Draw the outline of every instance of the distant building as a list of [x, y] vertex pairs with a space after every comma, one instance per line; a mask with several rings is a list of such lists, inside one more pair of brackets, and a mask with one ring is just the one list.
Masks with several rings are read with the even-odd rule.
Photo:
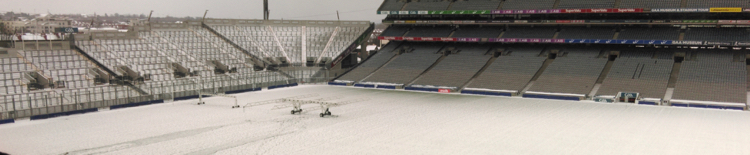
[[33, 19], [25, 20], [1, 21], [0, 22], [4, 24], [7, 28], [18, 34], [23, 33], [31, 33], [35, 34], [48, 33], [54, 33], [55, 28], [71, 27], [71, 20], [67, 18], [60, 17], [56, 17], [49, 15], [41, 15]]

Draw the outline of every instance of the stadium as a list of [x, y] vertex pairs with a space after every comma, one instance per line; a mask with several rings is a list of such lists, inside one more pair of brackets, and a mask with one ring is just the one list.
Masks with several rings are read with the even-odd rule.
[[[32, 37], [20, 34], [3, 37], [0, 58], [2, 69], [0, 93], [0, 153], [9, 154], [750, 154], [749, 76], [750, 72], [750, 1], [743, 0], [384, 0], [376, 12], [387, 27], [381, 33], [371, 21], [269, 19], [267, 7], [263, 19], [204, 18], [180, 22], [153, 22], [149, 19], [131, 22], [126, 31], [89, 31], [63, 27], [59, 32]], [[373, 39], [379, 47], [368, 51]]]

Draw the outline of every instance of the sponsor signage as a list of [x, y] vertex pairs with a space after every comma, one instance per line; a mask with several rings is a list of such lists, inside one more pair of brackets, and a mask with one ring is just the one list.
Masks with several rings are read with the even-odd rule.
[[[750, 42], [724, 42], [702, 41], [685, 41], [663, 40], [629, 40], [607, 39], [555, 39], [533, 38], [486, 38], [487, 43], [488, 42], [522, 43], [560, 43], [583, 44], [629, 44], [652, 45], [702, 45], [711, 46], [715, 45], [726, 46], [750, 46]], [[441, 38], [429, 37], [401, 37], [379, 36], [378, 39], [383, 40], [391, 40], [400, 41], [404, 40], [409, 41], [433, 41], [456, 42], [480, 42], [484, 38], [457, 38], [445, 37]]]
[[482, 39], [478, 38], [455, 38], [454, 41], [469, 42], [478, 42]]
[[737, 20], [736, 23], [737, 24], [747, 25], [750, 24], [750, 20]]
[[422, 15], [431, 14], [546, 14], [569, 13], [633, 13], [644, 12], [644, 9], [640, 8], [599, 8], [595, 9], [557, 9], [535, 10], [452, 10], [430, 11], [378, 11], [377, 14], [418, 14]]
[[734, 46], [750, 46], [750, 42], [736, 42], [735, 41]]
[[457, 39], [455, 38], [440, 38], [440, 41], [457, 41]]
[[651, 12], [667, 13], [674, 12], [709, 12], [712, 10], [709, 8], [655, 8], [650, 10], [652, 11]]
[[64, 28], [55, 28], [55, 32], [58, 33], [78, 33], [78, 28], [66, 27]]
[[682, 23], [718, 23], [718, 20], [682, 20]]
[[729, 42], [719, 42], [711, 41], [707, 41], [702, 45], [715, 45], [726, 46], [730, 46], [734, 44], [735, 43]]
[[710, 12], [742, 12], [742, 8], [735, 8], [726, 7], [722, 8], [710, 8]]
[[449, 93], [452, 91], [449, 89], [438, 89], [438, 92], [441, 93]]
[[672, 44], [677, 45], [703, 45], [703, 42], [701, 41], [673, 41]]
[[750, 8], [746, 8], [742, 10], [744, 11], [742, 12], [750, 12]]

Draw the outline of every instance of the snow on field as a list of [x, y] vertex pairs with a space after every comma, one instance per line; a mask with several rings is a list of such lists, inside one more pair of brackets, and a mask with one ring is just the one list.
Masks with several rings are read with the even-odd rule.
[[320, 95], [309, 100], [346, 94], [335, 102], [368, 96], [371, 100], [332, 108], [331, 112], [339, 117], [319, 118], [319, 111], [307, 111], [301, 115], [290, 115], [291, 108], [270, 111], [274, 104], [241, 109], [231, 109], [233, 98], [206, 98], [206, 105], [194, 105], [198, 100], [192, 100], [55, 118], [46, 120], [19, 122], [0, 126], [0, 151], [12, 154], [269, 154], [682, 154], [750, 154], [750, 112], [667, 107], [511, 98], [428, 93], [326, 86], [301, 86], [297, 87], [249, 93], [239, 95], [240, 106], [251, 102], [316, 93]]

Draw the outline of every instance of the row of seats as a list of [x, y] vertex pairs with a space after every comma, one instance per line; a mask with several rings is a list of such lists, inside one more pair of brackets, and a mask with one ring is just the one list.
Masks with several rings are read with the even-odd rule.
[[[614, 95], [620, 92], [636, 92], [640, 93], [641, 97], [650, 98], [662, 98], [665, 96], [668, 82], [671, 74], [674, 61], [670, 59], [654, 59], [653, 55], [626, 51], [618, 58], [614, 62], [610, 70], [597, 93], [597, 95]], [[629, 53], [637, 53], [634, 55], [629, 55]]]
[[503, 90], [517, 92], [523, 89], [542, 66], [547, 57], [540, 57], [540, 54], [544, 48], [538, 47], [511, 47], [503, 50], [503, 55], [499, 57], [479, 76], [466, 88], [475, 88], [499, 90]]
[[402, 42], [397, 41], [393, 41], [385, 46], [376, 53], [357, 66], [357, 67], [340, 77], [338, 80], [342, 80], [351, 81], [357, 82], [365, 78], [373, 72], [382, 66], [388, 61], [395, 55], [399, 53], [394, 51], [398, 47], [399, 47]]
[[733, 54], [729, 52], [705, 51], [706, 52], [697, 53], [696, 60], [682, 62], [679, 76], [675, 85], [673, 99], [726, 102], [741, 103], [746, 103], [747, 93], [746, 95], [747, 85], [747, 67], [745, 62], [733, 62]]
[[[498, 9], [505, 10], [525, 10], [566, 9], [602, 8], [681, 8], [681, 0], [621, 0], [619, 6], [616, 7], [616, 0], [560, 0], [556, 8], [555, 5], [556, 0], [412, 0], [408, 2], [407, 0], [384, 0], [379, 11], [417, 11], [426, 10], [430, 11], [439, 10], [494, 10]], [[746, 0], [686, 0], [686, 8], [699, 8], [722, 7], [750, 7], [750, 3]]]
[[408, 43], [401, 46], [410, 49], [414, 49], [402, 54], [393, 60], [388, 64], [363, 81], [368, 82], [378, 82], [398, 84], [407, 84], [416, 78], [442, 56], [442, 54], [436, 53], [444, 46], [438, 43]]
[[455, 48], [452, 52], [433, 68], [416, 81], [415, 81], [414, 85], [424, 85], [441, 86], [454, 87], [458, 88], [462, 86], [472, 78], [486, 63], [490, 59], [492, 55], [484, 55], [490, 50], [491, 46], [487, 45], [473, 45], [453, 46], [447, 45], [451, 48]]
[[542, 92], [560, 93], [579, 94], [584, 95], [590, 93], [597, 81], [602, 70], [607, 62], [607, 58], [597, 58], [599, 51], [595, 49], [567, 48], [569, 49], [562, 49], [560, 52], [568, 53], [557, 57], [544, 71], [541, 76], [537, 79], [529, 91]]
[[746, 0], [686, 0], [687, 2], [687, 7], [690, 8], [696, 8], [701, 7], [699, 8], [719, 7], [741, 7], [746, 8], [750, 7], [750, 3]]
[[82, 88], [94, 86], [93, 76], [88, 73], [89, 69], [96, 67], [83, 57], [77, 54], [72, 50], [50, 50], [48, 51], [21, 51], [26, 58], [32, 60], [30, 61], [42, 71], [42, 74], [49, 76], [53, 79], [53, 82], [64, 81], [66, 88]]
[[[265, 58], [284, 58], [283, 60], [289, 63], [304, 63], [310, 58], [316, 59], [320, 57], [332, 58], [337, 56], [351, 44], [367, 29], [367, 27], [357, 26], [280, 26], [258, 25], [211, 25], [214, 29], [253, 54]], [[336, 35], [333, 37], [334, 31]]]
[[620, 8], [642, 8], [646, 7], [651, 8], [680, 8], [680, 5], [682, 0], [622, 0], [620, 6]]
[[496, 10], [502, 1], [500, 0], [456, 0], [451, 6], [451, 10]]
[[[213, 68], [207, 67], [204, 61], [197, 59], [195, 55], [188, 53], [187, 49], [210, 47], [210, 43], [204, 42], [202, 38], [195, 38], [196, 34], [182, 31], [178, 31], [174, 32], [170, 31], [151, 31], [149, 32], [141, 32], [139, 36], [149, 43], [150, 46], [157, 50], [152, 53], [166, 57], [163, 61], [170, 63], [177, 63], [194, 72], [198, 72], [202, 76], [208, 76], [213, 75]], [[164, 69], [163, 74], [173, 74], [173, 70], [169, 69]], [[157, 79], [160, 81], [167, 81], [175, 79], [173, 78], [163, 79], [165, 80]], [[189, 39], [180, 39], [182, 38], [191, 38]]]

